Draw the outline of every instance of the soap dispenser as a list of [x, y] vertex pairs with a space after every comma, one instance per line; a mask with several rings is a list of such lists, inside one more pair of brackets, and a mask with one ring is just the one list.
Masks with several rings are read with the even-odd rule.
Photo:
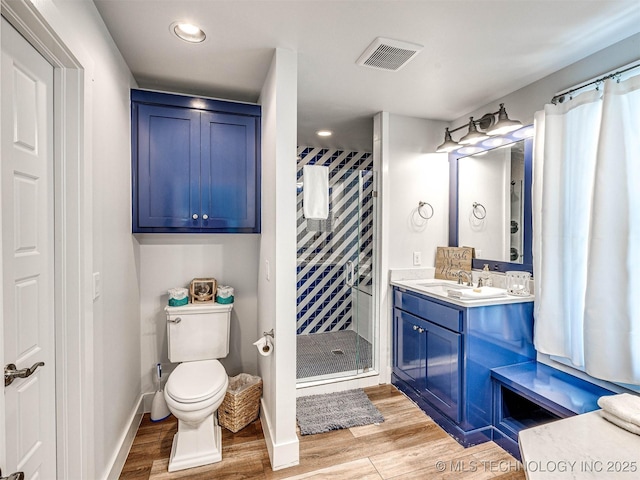
[[484, 264], [484, 266], [483, 270], [480, 275], [480, 279], [482, 286], [486, 286], [491, 287], [492, 285], [492, 276], [489, 270], [489, 266], [488, 264]]

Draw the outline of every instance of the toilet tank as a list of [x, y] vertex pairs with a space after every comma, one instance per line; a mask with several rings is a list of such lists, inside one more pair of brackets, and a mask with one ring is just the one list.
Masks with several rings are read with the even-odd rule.
[[229, 350], [230, 315], [234, 304], [224, 304], [210, 303], [208, 304], [190, 304], [178, 307], [165, 307], [167, 322], [168, 356], [170, 361], [174, 363], [179, 362], [225, 358], [228, 354]]

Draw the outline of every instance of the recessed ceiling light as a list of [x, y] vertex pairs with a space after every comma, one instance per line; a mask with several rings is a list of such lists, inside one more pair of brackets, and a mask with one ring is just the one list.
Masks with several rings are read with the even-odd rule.
[[205, 32], [195, 25], [185, 22], [174, 22], [170, 28], [178, 37], [185, 41], [192, 43], [199, 43], [204, 41], [206, 37]]
[[320, 130], [316, 132], [317, 135], [323, 137], [327, 137], [332, 135], [332, 131], [328, 130]]

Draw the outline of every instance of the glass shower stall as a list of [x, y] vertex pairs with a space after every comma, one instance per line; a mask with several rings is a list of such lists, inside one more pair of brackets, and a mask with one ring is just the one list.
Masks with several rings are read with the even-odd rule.
[[[377, 216], [376, 175], [373, 169], [373, 158], [370, 153], [308, 148], [298, 150], [297, 209], [297, 379], [297, 383], [321, 382], [366, 374], [376, 369], [376, 342], [377, 336], [374, 311], [375, 297], [375, 256]], [[328, 167], [328, 196], [329, 210], [327, 218], [322, 220], [305, 218], [303, 207], [304, 180], [303, 165], [322, 165]]]

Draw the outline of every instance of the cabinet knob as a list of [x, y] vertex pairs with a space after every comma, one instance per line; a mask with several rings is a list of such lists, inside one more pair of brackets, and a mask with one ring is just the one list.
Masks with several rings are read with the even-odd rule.
[[209, 218], [207, 214], [203, 214], [202, 218], [204, 219], [202, 220], [208, 220], [208, 218]]
[[192, 216], [193, 220], [197, 220], [199, 217], [197, 216], [199, 215], [194, 213]]
[[425, 330], [422, 328], [418, 328], [418, 332], [420, 333], [424, 333]]
[[413, 325], [413, 330], [416, 331], [417, 331], [419, 327], [417, 325]]

